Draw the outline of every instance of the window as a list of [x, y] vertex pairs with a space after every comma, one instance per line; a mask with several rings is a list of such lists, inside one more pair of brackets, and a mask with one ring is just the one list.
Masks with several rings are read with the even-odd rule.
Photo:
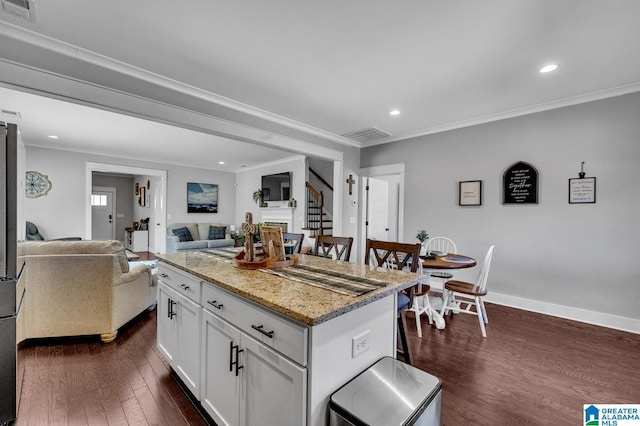
[[107, 195], [93, 194], [91, 196], [91, 205], [94, 206], [107, 206]]

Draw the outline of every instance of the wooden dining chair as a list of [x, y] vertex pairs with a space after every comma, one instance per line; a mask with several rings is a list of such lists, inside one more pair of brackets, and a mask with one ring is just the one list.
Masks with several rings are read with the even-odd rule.
[[[433, 237], [428, 240], [425, 248], [428, 255], [430, 251], [435, 251], [443, 253], [458, 253], [456, 245], [452, 240], [446, 237]], [[453, 278], [453, 274], [449, 272], [437, 271], [433, 271], [429, 273], [430, 277], [429, 282], [431, 284], [435, 281], [438, 285], [438, 290], [443, 287], [445, 282]]]
[[353, 241], [353, 237], [341, 237], [329, 235], [318, 235], [316, 238], [313, 255], [329, 258], [335, 255], [335, 259], [349, 261]]
[[300, 253], [302, 248], [302, 243], [304, 239], [304, 234], [292, 233], [283, 232], [282, 235], [284, 244], [285, 243], [295, 241], [296, 244], [295, 244], [293, 252], [296, 253]]
[[[374, 265], [385, 268], [406, 269], [416, 274], [421, 266], [419, 255], [421, 247], [420, 243], [412, 244], [367, 239], [366, 243], [365, 264]], [[402, 311], [413, 310], [416, 298], [421, 298], [426, 295], [429, 289], [429, 285], [423, 285], [422, 288], [413, 287], [407, 291], [408, 294], [401, 292], [397, 295], [398, 328], [400, 335], [404, 358], [407, 363], [411, 365], [409, 350], [407, 342]], [[414, 311], [416, 318], [416, 325], [419, 331], [419, 337], [421, 334], [420, 317], [418, 311]]]
[[[443, 296], [443, 309], [442, 313], [443, 317], [449, 312], [457, 312], [477, 315], [483, 337], [486, 337], [486, 333], [485, 324], [489, 323], [483, 298], [487, 293], [486, 287], [493, 251], [495, 246], [493, 244], [488, 250], [483, 263], [482, 268], [475, 283], [466, 282], [455, 280], [449, 280], [445, 284]], [[475, 311], [470, 310], [475, 307]]]

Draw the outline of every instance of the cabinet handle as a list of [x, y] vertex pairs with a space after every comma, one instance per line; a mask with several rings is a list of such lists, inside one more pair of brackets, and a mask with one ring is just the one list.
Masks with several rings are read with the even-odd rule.
[[167, 307], [167, 316], [170, 320], [172, 318], [171, 315], [172, 306], [171, 304], [172, 302], [170, 298], [168, 298], [167, 301], [168, 302]]
[[239, 354], [245, 350], [239, 349], [239, 346], [236, 346], [236, 360], [235, 364], [236, 368], [235, 373], [236, 378], [239, 374], [239, 370], [244, 368], [242, 367], [244, 366], [239, 365]]
[[164, 273], [159, 273], [158, 275], [162, 278], [167, 278], [169, 277], [168, 274]]
[[251, 327], [259, 332], [264, 335], [270, 338], [273, 338], [274, 334], [274, 330], [267, 332], [268, 331], [264, 331], [264, 327], [263, 325], [257, 326], [255, 325], [251, 325]]
[[184, 291], [185, 289], [185, 291], [189, 289], [189, 286], [183, 283], [184, 284], [180, 284], [179, 287], [181, 287]]
[[219, 310], [223, 308], [223, 304], [222, 303], [218, 304], [216, 304], [217, 302], [216, 300], [210, 301], [212, 300], [207, 300], [207, 303], [213, 306], [214, 308], [219, 309]]
[[[235, 366], [235, 375], [238, 376], [239, 374], [239, 370], [243, 368], [244, 367], [239, 365], [239, 354], [245, 350], [243, 350], [239, 349], [239, 345], [234, 345], [232, 340], [231, 342], [230, 340], [230, 353], [229, 357], [230, 359], [230, 363], [229, 365], [230, 371], [233, 371], [233, 367]], [[234, 349], [235, 351], [235, 361], [233, 360], [234, 356]]]
[[174, 319], [172, 318], [178, 314], [173, 310], [173, 308], [176, 304], [177, 306], [177, 302], [170, 300], [169, 314], [169, 318], [172, 319]]

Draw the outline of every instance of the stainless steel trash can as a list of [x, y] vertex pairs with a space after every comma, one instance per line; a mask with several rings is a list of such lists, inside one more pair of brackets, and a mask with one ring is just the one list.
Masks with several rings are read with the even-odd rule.
[[384, 357], [350, 381], [331, 395], [329, 406], [329, 426], [374, 426], [417, 425], [422, 426], [441, 425], [441, 381], [436, 377], [390, 357]]

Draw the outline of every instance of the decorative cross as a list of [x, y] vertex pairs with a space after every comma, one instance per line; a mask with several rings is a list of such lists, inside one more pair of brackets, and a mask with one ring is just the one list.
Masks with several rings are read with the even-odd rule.
[[254, 261], [254, 254], [253, 235], [257, 233], [257, 228], [255, 224], [253, 224], [252, 212], [245, 212], [245, 220], [246, 222], [241, 225], [241, 230], [245, 233], [246, 237], [245, 242], [245, 260], [250, 262]]
[[345, 182], [349, 184], [349, 195], [352, 195], [352, 185], [356, 183], [356, 181], [354, 180], [352, 175], [350, 174], [348, 179]]

